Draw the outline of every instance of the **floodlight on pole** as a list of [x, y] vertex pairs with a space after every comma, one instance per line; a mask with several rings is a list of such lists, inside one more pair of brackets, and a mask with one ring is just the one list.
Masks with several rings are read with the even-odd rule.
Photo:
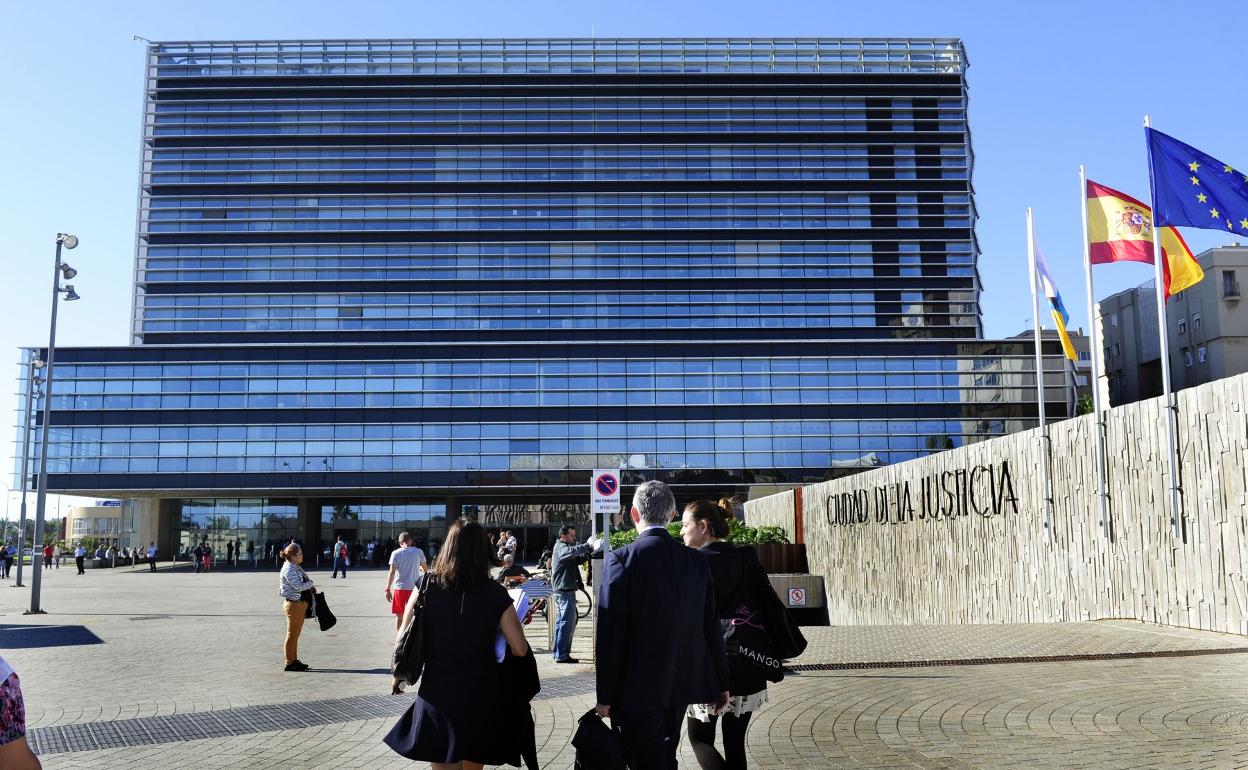
[[34, 538], [32, 545], [32, 587], [30, 609], [24, 614], [41, 614], [45, 612], [40, 606], [42, 575], [41, 565], [43, 536], [46, 510], [48, 479], [47, 468], [49, 432], [51, 414], [53, 369], [55, 356], [56, 328], [58, 301], [64, 292], [66, 301], [80, 299], [72, 285], [61, 286], [60, 282], [63, 274], [67, 280], [78, 273], [61, 260], [62, 249], [74, 249], [80, 241], [75, 235], [57, 233], [56, 244], [49, 339], [43, 375], [43, 402], [42, 423], [40, 427], [40, 453]]

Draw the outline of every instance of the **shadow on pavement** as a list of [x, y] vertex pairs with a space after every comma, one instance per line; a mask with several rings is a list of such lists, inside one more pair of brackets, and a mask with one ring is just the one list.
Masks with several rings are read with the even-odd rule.
[[82, 625], [0, 625], [0, 649], [23, 649], [66, 646], [76, 646], [94, 644], [102, 644], [103, 640]]

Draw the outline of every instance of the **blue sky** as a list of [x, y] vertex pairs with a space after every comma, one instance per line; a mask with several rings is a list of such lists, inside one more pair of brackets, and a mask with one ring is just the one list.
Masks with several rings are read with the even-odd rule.
[[[1076, 326], [1086, 326], [1077, 168], [1083, 162], [1094, 180], [1146, 199], [1148, 179], [1141, 118], [1149, 112], [1156, 127], [1242, 169], [1248, 166], [1243, 0], [1214, 0], [1196, 5], [1148, 0], [1132, 3], [891, 0], [887, 2], [688, 0], [610, 2], [431, 2], [219, 0], [210, 4], [170, 2], [48, 2], [8, 4], [0, 35], [0, 80], [5, 108], [0, 125], [3, 183], [0, 187], [0, 257], [5, 267], [0, 349], [15, 362], [19, 344], [46, 344], [53, 239], [58, 230], [76, 233], [82, 245], [67, 256], [81, 274], [73, 281], [83, 299], [62, 309], [57, 342], [64, 345], [127, 344], [130, 303], [144, 47], [132, 35], [161, 40], [411, 37], [686, 36], [962, 37], [969, 56], [970, 103], [985, 331], [991, 337], [1011, 335], [1028, 326], [1031, 308], [1025, 270], [1025, 209], [1035, 208], [1038, 238]], [[1096, 268], [1099, 297], [1151, 279], [1151, 266], [1126, 264]], [[1195, 251], [1230, 242], [1217, 232], [1185, 231]], [[0, 442], [0, 467], [10, 468], [11, 442]], [[8, 399], [0, 407], [12, 415], [17, 401]]]

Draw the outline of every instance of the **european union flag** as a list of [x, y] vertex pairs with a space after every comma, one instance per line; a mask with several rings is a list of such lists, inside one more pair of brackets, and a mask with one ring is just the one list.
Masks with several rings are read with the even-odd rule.
[[1148, 143], [1154, 218], [1156, 226], [1186, 226], [1248, 234], [1248, 175], [1186, 144], [1152, 128], [1145, 128]]

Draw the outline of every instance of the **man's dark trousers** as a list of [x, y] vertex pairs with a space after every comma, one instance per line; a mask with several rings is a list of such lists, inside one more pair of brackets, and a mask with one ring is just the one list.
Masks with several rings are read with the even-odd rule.
[[156, 565], [156, 557], [151, 555], [148, 559], [149, 567], [151, 572], [157, 572]]
[[673, 707], [666, 710], [618, 710], [613, 708], [611, 713], [613, 725], [619, 728], [622, 747], [626, 762], [630, 770], [675, 770], [677, 766], [676, 755], [686, 707]]
[[77, 556], [75, 559], [78, 572], [77, 574], [81, 575], [85, 573], [84, 567], [85, 557], [81, 556]]

